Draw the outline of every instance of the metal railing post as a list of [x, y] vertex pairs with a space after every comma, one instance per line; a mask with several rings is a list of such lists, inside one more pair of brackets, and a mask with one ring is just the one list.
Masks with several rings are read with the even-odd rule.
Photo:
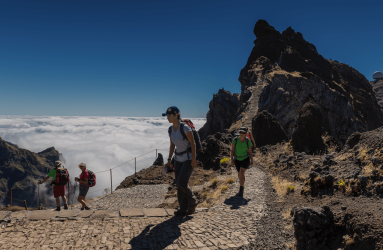
[[25, 208], [27, 211], [27, 204], [25, 199], [24, 202]]
[[135, 178], [136, 176], [136, 157], [135, 159]]
[[12, 187], [10, 190], [10, 206], [12, 206]]
[[67, 203], [69, 207], [70, 205], [70, 179], [68, 182], [68, 198]]
[[111, 185], [111, 195], [112, 193], [112, 169], [110, 169], [110, 173]]
[[157, 148], [156, 151], [156, 155], [155, 160], [156, 160], [158, 156], [157, 152]]

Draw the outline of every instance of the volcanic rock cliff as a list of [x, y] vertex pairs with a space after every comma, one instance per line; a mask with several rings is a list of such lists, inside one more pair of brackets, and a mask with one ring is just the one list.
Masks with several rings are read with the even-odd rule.
[[[254, 47], [245, 66], [240, 72], [239, 80], [241, 84], [241, 93], [239, 97], [239, 103], [232, 104], [228, 115], [222, 114], [221, 109], [226, 104], [220, 103], [219, 107], [210, 104], [205, 127], [216, 128], [208, 131], [203, 130], [204, 139], [209, 134], [222, 131], [230, 127], [228, 122], [222, 122], [222, 120], [232, 120], [231, 130], [241, 122], [252, 128], [251, 120], [259, 111], [266, 110], [275, 117], [287, 133], [291, 137], [301, 109], [306, 102], [311, 101], [317, 105], [323, 115], [323, 132], [328, 132], [341, 146], [351, 134], [356, 131], [362, 132], [372, 130], [383, 125], [383, 113], [378, 103], [371, 85], [367, 79], [356, 70], [348, 65], [325, 59], [317, 51], [315, 46], [304, 39], [302, 34], [295, 31], [290, 27], [281, 33], [276, 30], [264, 20], [259, 20], [254, 26], [254, 33], [257, 38], [254, 42]], [[235, 105], [238, 111], [234, 114]]]
[[[19, 148], [18, 146], [2, 140], [0, 136], [0, 193], [1, 197], [10, 195], [10, 189], [13, 189], [12, 193], [14, 198], [21, 200], [26, 200], [29, 206], [36, 206], [37, 204], [35, 191], [36, 187], [36, 182], [40, 179], [44, 178], [48, 172], [53, 168], [55, 161], [59, 159], [59, 152], [52, 147], [45, 150], [39, 153], [34, 153], [28, 150]], [[22, 206], [23, 204], [16, 201], [13, 204]], [[40, 193], [40, 198], [43, 198], [43, 192]], [[48, 189], [48, 193], [52, 193], [52, 189]], [[6, 203], [8, 204], [9, 199], [8, 198]]]

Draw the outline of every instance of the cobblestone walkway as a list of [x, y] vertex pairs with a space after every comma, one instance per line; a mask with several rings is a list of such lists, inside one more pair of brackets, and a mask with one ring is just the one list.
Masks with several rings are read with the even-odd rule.
[[[91, 203], [91, 207], [96, 210], [113, 210], [117, 211], [123, 208], [152, 208], [164, 202], [164, 197], [168, 190], [169, 185], [165, 184], [159, 185], [141, 185], [133, 187], [134, 188], [121, 189], [114, 191], [106, 196]], [[78, 208], [82, 206], [78, 204], [73, 207]]]
[[[59, 217], [49, 220], [39, 220], [33, 221], [26, 219], [28, 213], [12, 215], [3, 215], [5, 222], [0, 223], [0, 249], [201, 249], [205, 250], [210, 249], [248, 248], [260, 240], [258, 235], [262, 234], [269, 238], [274, 237], [273, 232], [269, 232], [270, 236], [263, 231], [262, 220], [267, 216], [269, 209], [266, 203], [267, 191], [265, 187], [265, 180], [267, 176], [260, 170], [252, 167], [246, 174], [245, 194], [243, 198], [234, 196], [240, 187], [237, 181], [233, 184], [215, 207], [211, 208], [208, 212], [201, 212], [185, 217], [175, 217], [171, 216], [155, 217], [146, 216], [140, 217], [120, 217], [116, 211], [96, 211], [91, 217], [80, 216], [79, 211], [73, 212], [78, 216], [60, 221]], [[138, 191], [133, 188], [128, 192], [115, 192], [113, 196], [106, 196], [92, 204], [93, 207], [104, 209], [107, 199], [111, 198], [117, 203], [125, 203], [111, 209], [116, 210], [127, 207], [129, 194], [137, 194]], [[283, 249], [279, 239], [278, 244], [268, 243], [270, 246], [260, 249]], [[140, 210], [125, 209], [127, 213], [140, 213]], [[158, 190], [158, 194], [165, 192], [166, 188], [164, 184], [163, 190]], [[145, 201], [141, 201], [140, 206], [145, 207]]]

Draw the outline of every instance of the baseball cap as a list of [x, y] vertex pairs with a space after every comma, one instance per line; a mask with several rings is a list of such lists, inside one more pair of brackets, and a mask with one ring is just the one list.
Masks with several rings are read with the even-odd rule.
[[61, 161], [55, 161], [55, 167], [57, 167], [61, 166]]
[[242, 127], [239, 129], [239, 133], [243, 132], [246, 133], [247, 133], [247, 128], [246, 127]]
[[162, 116], [166, 116], [172, 114], [179, 114], [180, 112], [179, 110], [176, 106], [172, 106], [167, 109], [166, 113], [162, 113]]

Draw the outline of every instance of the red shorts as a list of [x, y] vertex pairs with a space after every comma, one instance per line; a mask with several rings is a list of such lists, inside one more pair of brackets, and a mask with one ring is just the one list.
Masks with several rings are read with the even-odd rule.
[[57, 185], [53, 187], [53, 190], [54, 198], [56, 198], [60, 196], [65, 196], [65, 185], [63, 185], [57, 186]]

